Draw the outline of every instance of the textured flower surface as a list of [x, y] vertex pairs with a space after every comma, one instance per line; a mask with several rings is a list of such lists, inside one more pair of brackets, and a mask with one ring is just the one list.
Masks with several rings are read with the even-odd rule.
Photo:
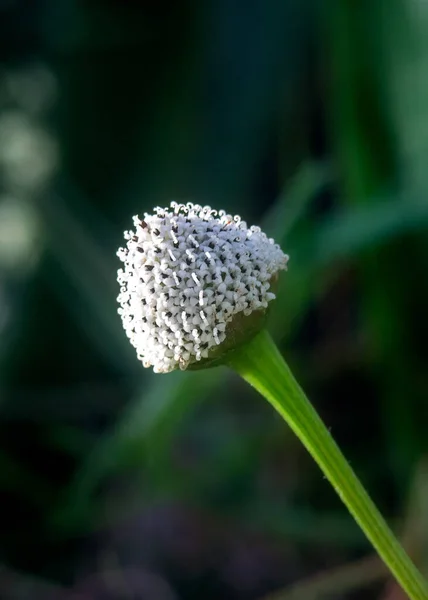
[[177, 368], [185, 369], [195, 362], [208, 358], [211, 352], [225, 341], [230, 323], [238, 314], [248, 316], [255, 311], [264, 311], [275, 296], [271, 289], [271, 283], [278, 271], [286, 268], [288, 256], [256, 226], [248, 227], [239, 217], [191, 203], [179, 204], [172, 202], [170, 208], [155, 208], [153, 215], [144, 214], [144, 219], [134, 216], [135, 231], [125, 231], [126, 247], [119, 249], [118, 255], [125, 267], [117, 272], [121, 289], [118, 298], [119, 310], [126, 333], [145, 367], [153, 366], [155, 372], [167, 373]]

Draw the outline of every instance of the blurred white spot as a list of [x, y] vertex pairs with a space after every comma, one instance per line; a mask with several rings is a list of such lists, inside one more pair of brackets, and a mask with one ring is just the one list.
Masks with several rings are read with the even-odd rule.
[[49, 178], [53, 173], [58, 161], [58, 155], [56, 143], [48, 132], [37, 126], [22, 111], [5, 111], [0, 117], [0, 167], [5, 180], [12, 188], [30, 192], [35, 191], [46, 183]]
[[38, 114], [48, 110], [52, 105], [56, 97], [57, 91], [57, 86], [56, 81], [51, 71], [46, 67], [42, 65], [33, 65], [6, 72], [4, 75], [5, 81], [5, 86], [9, 96], [14, 102], [27, 112], [34, 114]]
[[27, 270], [33, 266], [39, 255], [39, 226], [36, 213], [30, 204], [22, 200], [9, 196], [2, 196], [0, 199], [0, 269], [18, 269], [22, 272]]

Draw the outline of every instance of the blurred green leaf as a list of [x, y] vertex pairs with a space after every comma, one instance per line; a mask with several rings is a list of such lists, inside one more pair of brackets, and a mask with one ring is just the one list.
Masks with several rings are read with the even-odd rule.
[[315, 225], [307, 235], [299, 240], [299, 245], [296, 249], [299, 261], [311, 268], [330, 264], [334, 261], [342, 260], [354, 257], [367, 250], [381, 245], [394, 238], [426, 229], [428, 225], [428, 201], [424, 198], [417, 198], [406, 196], [396, 199], [392, 196], [387, 199], [370, 201], [369, 205], [366, 204], [334, 213], [320, 223]]

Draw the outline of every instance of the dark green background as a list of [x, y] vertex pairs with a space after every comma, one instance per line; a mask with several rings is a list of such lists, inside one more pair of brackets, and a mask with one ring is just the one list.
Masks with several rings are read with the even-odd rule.
[[[380, 598], [385, 580], [370, 583], [370, 567], [365, 565], [341, 589], [333, 570], [371, 554], [370, 547], [310, 458], [265, 401], [224, 369], [156, 376], [141, 367], [122, 330], [116, 311], [116, 250], [134, 214], [175, 199], [221, 207], [265, 228], [291, 257], [270, 322], [271, 330], [298, 378], [391, 525], [404, 536], [422, 570], [428, 573], [428, 350], [428, 7], [418, 0], [211, 0], [195, 2], [108, 0], [2, 0], [0, 6], [0, 598], [7, 600], [215, 600], [252, 600], [282, 589], [276, 600], [322, 598]], [[290, 596], [292, 586], [321, 572], [337, 594], [322, 597], [304, 589]]]

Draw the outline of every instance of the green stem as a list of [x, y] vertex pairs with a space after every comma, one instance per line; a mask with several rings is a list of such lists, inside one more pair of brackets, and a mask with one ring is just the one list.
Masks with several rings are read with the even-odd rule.
[[306, 447], [383, 560], [411, 600], [428, 600], [428, 586], [391, 531], [346, 460], [327, 429], [295, 379], [267, 331], [263, 331], [251, 341], [234, 352], [228, 359], [228, 365], [263, 395], [286, 421]]

